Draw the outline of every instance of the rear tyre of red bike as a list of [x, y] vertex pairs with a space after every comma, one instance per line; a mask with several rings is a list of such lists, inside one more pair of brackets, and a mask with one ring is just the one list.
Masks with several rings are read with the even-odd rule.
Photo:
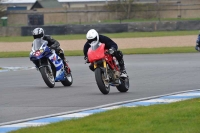
[[120, 78], [120, 80], [121, 84], [118, 86], [115, 87], [117, 88], [119, 92], [127, 92], [129, 89], [129, 78], [127, 77], [125, 78]]
[[95, 77], [97, 85], [100, 91], [104, 94], [108, 94], [110, 90], [110, 85], [106, 85], [105, 82], [104, 72], [99, 68], [96, 68], [94, 72], [95, 72]]

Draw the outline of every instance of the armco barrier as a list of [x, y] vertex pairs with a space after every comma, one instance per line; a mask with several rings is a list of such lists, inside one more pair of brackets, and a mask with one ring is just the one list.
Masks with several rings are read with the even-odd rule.
[[[169, 31], [188, 30], [199, 30], [200, 28], [200, 21], [165, 21], [161, 22], [157, 21], [159, 22], [136, 22], [132, 23], [112, 24], [104, 24], [84, 25], [70, 25], [50, 26], [40, 26], [45, 29], [46, 33], [53, 35], [57, 35], [74, 34], [86, 34], [89, 29], [95, 29], [100, 33], [110, 33], [129, 32], [143, 32], [150, 31], [148, 32], [155, 31]], [[21, 30], [21, 36], [26, 36], [31, 35], [31, 31], [36, 27], [32, 27], [26, 26], [28, 27], [22, 27]]]
[[[47, 34], [56, 35], [74, 34], [86, 34], [89, 29], [95, 29], [100, 33], [115, 33], [124, 32], [128, 32], [128, 25], [126, 24], [99, 24], [95, 25], [69, 25], [51, 26], [39, 26], [44, 29]], [[27, 26], [25, 27], [21, 27], [21, 36], [29, 36], [31, 35], [31, 31], [35, 28], [37, 27], [35, 26]]]
[[[43, 28], [44, 28], [45, 32], [50, 35], [58, 35], [77, 34], [86, 34], [89, 29], [95, 29], [100, 33], [112, 33], [129, 32], [133, 32], [160, 31], [171, 31], [190, 30], [199, 30], [200, 28], [200, 21], [158, 21], [156, 22], [137, 22], [116, 24], [103, 24], [83, 25], [61, 25], [43, 26], [39, 26]], [[0, 27], [0, 36], [29, 36], [32, 34], [32, 30], [38, 26], [24, 26], [22, 27]]]

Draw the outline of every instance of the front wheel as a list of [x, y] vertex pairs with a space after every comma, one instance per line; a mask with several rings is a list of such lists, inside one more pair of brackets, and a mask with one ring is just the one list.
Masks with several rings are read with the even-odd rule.
[[129, 78], [127, 77], [125, 78], [120, 78], [120, 80], [121, 84], [118, 86], [115, 87], [119, 90], [117, 91], [123, 92], [127, 92], [129, 89]]
[[49, 88], [53, 88], [55, 86], [55, 82], [53, 74], [51, 70], [48, 70], [51, 68], [44, 66], [46, 67], [41, 67], [40, 70], [42, 76], [44, 81]]
[[104, 73], [100, 68], [96, 68], [94, 72], [95, 72], [95, 77], [99, 90], [104, 94], [108, 94], [110, 90], [110, 85], [108, 84], [106, 84]]
[[70, 73], [65, 76], [65, 80], [63, 81], [60, 82], [65, 86], [71, 86], [73, 82], [73, 78], [71, 73]]

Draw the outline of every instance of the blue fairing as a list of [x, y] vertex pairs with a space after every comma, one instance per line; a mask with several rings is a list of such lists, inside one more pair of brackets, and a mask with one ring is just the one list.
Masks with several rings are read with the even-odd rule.
[[56, 67], [56, 71], [57, 71], [63, 68], [63, 64], [60, 65]]
[[46, 47], [44, 52], [38, 56], [30, 55], [30, 59], [31, 61], [36, 60], [38, 60], [45, 57], [49, 58], [52, 54], [50, 49], [47, 47]]
[[[30, 54], [30, 59], [31, 61], [35, 61], [39, 60], [43, 58], [47, 58], [48, 60], [52, 62], [52, 63], [55, 67], [56, 73], [55, 81], [61, 81], [65, 80], [65, 75], [63, 62], [61, 58], [53, 51], [47, 46], [47, 41], [37, 39], [36, 38], [33, 42], [32, 50]], [[39, 54], [35, 54], [37, 53], [37, 50]]]
[[62, 61], [60, 57], [56, 54], [55, 53], [50, 56], [49, 57], [50, 61], [55, 65], [56, 71], [58, 71], [64, 67], [62, 66], [64, 66]]
[[65, 80], [65, 76], [64, 71], [54, 79], [56, 80], [54, 81], [60, 81]]

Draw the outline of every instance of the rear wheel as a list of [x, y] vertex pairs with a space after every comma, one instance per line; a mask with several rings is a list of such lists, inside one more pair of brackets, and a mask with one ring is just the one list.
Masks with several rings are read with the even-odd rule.
[[98, 87], [100, 91], [104, 94], [108, 94], [110, 90], [110, 86], [105, 80], [104, 72], [99, 68], [96, 68], [95, 71], [95, 77], [97, 84]]
[[120, 78], [120, 80], [121, 84], [118, 86], [115, 87], [119, 90], [117, 91], [123, 92], [127, 92], [129, 89], [129, 78], [127, 77], [125, 78]]
[[46, 67], [41, 67], [40, 70], [42, 76], [44, 81], [49, 88], [53, 88], [55, 86], [55, 82], [54, 78], [53, 73], [50, 69], [51, 68], [44, 66]]
[[60, 82], [65, 86], [71, 86], [73, 82], [73, 78], [71, 73], [68, 74], [64, 77], [67, 78], [63, 81]]

